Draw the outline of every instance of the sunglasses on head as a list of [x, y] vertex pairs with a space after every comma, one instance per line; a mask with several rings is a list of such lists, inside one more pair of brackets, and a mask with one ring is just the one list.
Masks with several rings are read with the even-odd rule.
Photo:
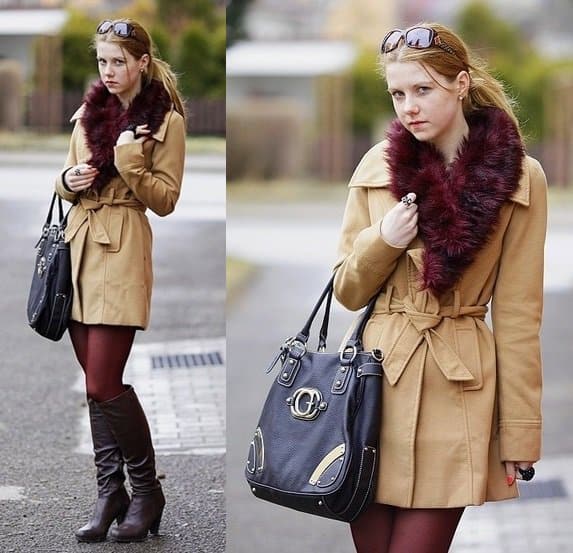
[[114, 34], [120, 37], [124, 38], [128, 38], [135, 35], [135, 31], [132, 25], [126, 22], [114, 22], [109, 20], [105, 20], [100, 23], [96, 30], [97, 34], [105, 34], [112, 30], [113, 30]]
[[410, 48], [419, 49], [425, 49], [430, 48], [435, 45], [449, 53], [457, 56], [456, 51], [442, 40], [434, 29], [427, 27], [418, 26], [412, 27], [406, 30], [396, 29], [389, 32], [384, 38], [381, 45], [381, 53], [385, 54], [394, 50], [398, 47], [401, 40]]

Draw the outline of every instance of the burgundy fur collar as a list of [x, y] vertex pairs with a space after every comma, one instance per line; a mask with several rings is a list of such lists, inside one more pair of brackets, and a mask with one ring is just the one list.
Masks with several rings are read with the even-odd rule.
[[409, 192], [416, 193], [419, 208], [418, 235], [424, 243], [422, 286], [438, 296], [452, 288], [486, 243], [497, 225], [501, 208], [517, 189], [522, 172], [524, 147], [515, 125], [506, 113], [497, 108], [483, 108], [467, 116], [470, 132], [459, 148], [457, 157], [448, 168], [440, 152], [429, 143], [420, 142], [397, 120], [393, 121], [388, 134], [389, 146], [385, 153], [391, 176], [390, 190], [398, 200]]
[[152, 134], [157, 132], [172, 104], [169, 94], [159, 81], [152, 80], [133, 100], [128, 109], [124, 110], [117, 96], [110, 94], [104, 84], [100, 81], [93, 85], [84, 98], [84, 110], [81, 116], [86, 138], [87, 144], [92, 155], [88, 163], [100, 170], [92, 186], [97, 190], [101, 190], [111, 179], [118, 175], [114, 162], [114, 147], [121, 132], [130, 124], [148, 124]]

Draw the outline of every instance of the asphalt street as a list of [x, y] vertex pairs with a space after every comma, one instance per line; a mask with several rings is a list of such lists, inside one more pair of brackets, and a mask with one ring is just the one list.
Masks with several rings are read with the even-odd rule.
[[[28, 289], [34, 261], [34, 245], [45, 217], [54, 177], [64, 158], [60, 155], [12, 155], [3, 153], [0, 157], [0, 231], [3, 238], [1, 274], [0, 322], [0, 552], [5, 553], [62, 553], [88, 551], [199, 553], [220, 553], [225, 549], [224, 455], [158, 455], [157, 462], [167, 501], [159, 536], [140, 544], [77, 544], [72, 532], [85, 522], [91, 510], [96, 492], [92, 457], [78, 452], [80, 436], [80, 417], [86, 411], [83, 394], [74, 389], [79, 369], [73, 357], [68, 337], [55, 344], [36, 335], [27, 325], [25, 311]], [[182, 196], [177, 211], [167, 218], [150, 217], [154, 233], [154, 256], [155, 282], [150, 329], [137, 333], [136, 344], [163, 343], [200, 338], [222, 338], [225, 333], [225, 287], [224, 158], [202, 159], [188, 158]]]
[[[227, 553], [242, 553], [261, 550], [283, 553], [302, 550], [335, 553], [352, 553], [353, 548], [348, 525], [302, 514], [253, 498], [243, 476], [248, 449], [266, 393], [277, 371], [267, 376], [264, 370], [284, 339], [300, 331], [327, 279], [336, 256], [336, 245], [343, 209], [343, 200], [339, 203], [289, 204], [237, 203], [228, 205], [227, 230], [227, 253], [233, 256], [246, 259], [257, 266], [256, 272], [227, 310], [228, 357], [227, 384], [229, 392], [227, 438]], [[571, 399], [573, 392], [571, 326], [569, 316], [573, 310], [573, 259], [569, 253], [573, 239], [573, 211], [566, 208], [552, 208], [546, 249], [545, 308], [542, 336], [544, 371], [544, 418], [543, 459], [538, 465], [535, 489], [544, 494], [540, 497], [494, 503], [466, 509], [451, 553], [573, 553], [573, 490], [568, 477], [573, 457]], [[337, 349], [343, 332], [355, 315], [337, 306], [330, 327], [330, 348]]]

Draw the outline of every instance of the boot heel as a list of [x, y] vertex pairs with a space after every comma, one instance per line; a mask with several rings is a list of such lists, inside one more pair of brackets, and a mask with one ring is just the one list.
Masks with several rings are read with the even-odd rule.
[[159, 534], [159, 527], [161, 522], [162, 514], [163, 513], [160, 513], [156, 520], [152, 523], [149, 530], [150, 534], [155, 535]]

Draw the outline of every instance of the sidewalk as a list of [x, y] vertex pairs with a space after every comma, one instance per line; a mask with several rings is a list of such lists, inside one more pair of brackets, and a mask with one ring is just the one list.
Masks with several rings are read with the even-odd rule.
[[[274, 553], [289, 553], [294, 550], [325, 551], [332, 553], [350, 553], [353, 549], [348, 527], [342, 524], [305, 515], [253, 499], [244, 480], [243, 471], [247, 450], [261, 407], [274, 374], [265, 376], [264, 368], [282, 340], [302, 327], [305, 317], [326, 281], [336, 253], [336, 244], [343, 206], [269, 205], [262, 206], [230, 205], [227, 227], [229, 255], [244, 257], [258, 266], [253, 279], [236, 299], [227, 315], [229, 369], [228, 386], [233, 392], [228, 403], [227, 553], [249, 553], [272, 542]], [[573, 353], [568, 315], [573, 309], [573, 263], [562, 246], [573, 242], [573, 219], [568, 212], [552, 213], [547, 246], [546, 296], [543, 337], [545, 384], [544, 409], [544, 458], [537, 466], [537, 476], [533, 482], [522, 486], [524, 496], [520, 500], [488, 504], [466, 510], [452, 548], [452, 553], [532, 553], [573, 552], [573, 492], [568, 475], [573, 462], [573, 438], [570, 431], [573, 420], [570, 413], [572, 377], [570, 371], [570, 360]], [[353, 315], [339, 306], [334, 312], [329, 343], [335, 347]], [[307, 224], [312, 213], [312, 225]]]
[[67, 336], [57, 345], [36, 335], [26, 324], [25, 308], [34, 255], [34, 245], [46, 212], [54, 175], [54, 164], [28, 166], [0, 166], [0, 232], [4, 235], [0, 314], [0, 553], [75, 553], [84, 551], [119, 552], [221, 553], [225, 548], [224, 449], [225, 399], [224, 395], [225, 271], [224, 172], [186, 172], [182, 199], [174, 214], [164, 219], [149, 215], [154, 232], [154, 287], [150, 329], [137, 333], [135, 345], [126, 370], [126, 381], [134, 384], [145, 407], [157, 448], [157, 467], [167, 500], [159, 536], [141, 544], [77, 544], [73, 532], [89, 517], [96, 494], [95, 473], [90, 448], [82, 379]]

